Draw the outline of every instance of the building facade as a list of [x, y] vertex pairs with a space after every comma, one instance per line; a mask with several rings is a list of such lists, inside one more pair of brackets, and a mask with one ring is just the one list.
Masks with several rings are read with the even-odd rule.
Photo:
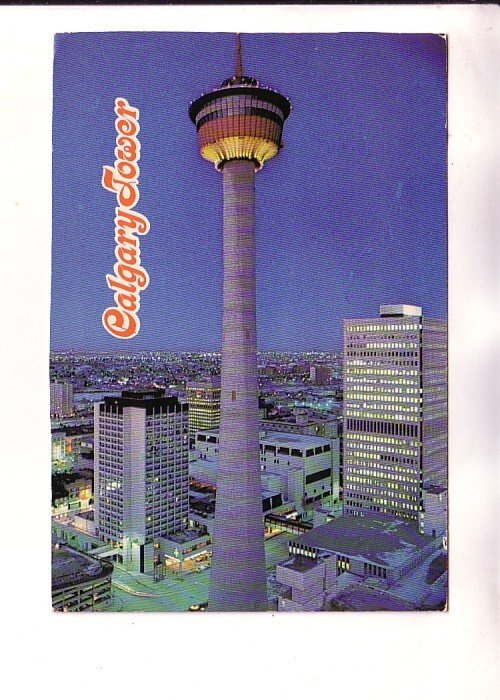
[[379, 318], [345, 320], [344, 328], [344, 514], [351, 515], [383, 513], [414, 522], [423, 533], [425, 529], [424, 489], [446, 486], [447, 474], [447, 331], [446, 322], [424, 318], [420, 307], [405, 305], [382, 305]]
[[330, 384], [332, 379], [333, 373], [332, 368], [328, 366], [324, 365], [316, 365], [310, 367], [310, 381], [314, 384], [321, 386]]
[[103, 540], [122, 549], [123, 563], [138, 571], [146, 572], [152, 561], [155, 542], [159, 537], [166, 537], [188, 526], [188, 406], [174, 397], [166, 397], [163, 390], [141, 392], [123, 391], [121, 397], [106, 397], [94, 407], [95, 432], [94, 443], [95, 483], [95, 519], [96, 533]]
[[187, 383], [186, 388], [187, 396], [189, 407], [189, 433], [190, 439], [194, 441], [196, 433], [201, 430], [207, 430], [218, 428], [220, 424], [220, 397], [221, 393], [220, 384], [220, 377], [209, 377], [204, 379], [196, 380]]
[[63, 418], [72, 416], [74, 414], [73, 405], [73, 389], [71, 384], [67, 382], [50, 382], [50, 412], [51, 418]]
[[[417, 610], [432, 591], [433, 583], [427, 576], [434, 559], [444, 555], [441, 538], [423, 535], [408, 521], [396, 520], [388, 514], [362, 517], [345, 516], [332, 520], [301, 535], [289, 536], [289, 560], [277, 566], [277, 581], [284, 586], [278, 601], [278, 609], [282, 611], [321, 610], [333, 609], [324, 605], [326, 601], [344, 597], [349, 592], [351, 605], [344, 609], [363, 610], [389, 609], [396, 610]], [[446, 586], [444, 576], [438, 587], [443, 607], [446, 599]]]
[[61, 462], [65, 460], [67, 452], [66, 445], [66, 433], [63, 431], [53, 431], [51, 437], [51, 452], [52, 464]]
[[[280, 504], [290, 503], [301, 517], [312, 517], [314, 506], [332, 505], [339, 500], [339, 441], [305, 435], [265, 431], [260, 432], [259, 449], [262, 493], [281, 494]], [[206, 431], [197, 433], [195, 447], [196, 460], [190, 463], [190, 474], [199, 481], [216, 485], [219, 451], [219, 431]]]
[[52, 606], [54, 611], [71, 612], [92, 611], [111, 599], [111, 583], [113, 566], [110, 562], [102, 561], [70, 547], [64, 543], [54, 542], [52, 549]]

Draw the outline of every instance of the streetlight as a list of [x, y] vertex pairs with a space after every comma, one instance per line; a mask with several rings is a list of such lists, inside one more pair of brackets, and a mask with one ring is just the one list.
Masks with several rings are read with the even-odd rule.
[[[178, 573], [180, 574], [182, 570], [182, 564], [181, 560], [178, 560]], [[179, 555], [179, 550], [176, 548], [175, 548], [173, 553], [176, 559]]]

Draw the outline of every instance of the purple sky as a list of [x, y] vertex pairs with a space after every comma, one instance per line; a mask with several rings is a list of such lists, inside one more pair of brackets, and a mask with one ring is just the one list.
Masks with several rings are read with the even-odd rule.
[[[257, 317], [260, 349], [296, 350], [341, 348], [343, 318], [377, 316], [380, 303], [421, 304], [426, 316], [446, 318], [446, 42], [436, 35], [345, 34], [277, 35], [242, 35], [244, 72], [287, 96], [294, 106], [284, 129], [284, 150], [257, 175]], [[188, 103], [234, 74], [234, 36], [230, 34], [84, 33], [56, 36], [54, 76], [54, 171], [51, 347], [90, 350], [216, 350], [220, 349], [222, 268], [222, 178], [197, 152], [195, 127], [188, 118]], [[101, 313], [115, 302], [104, 278], [114, 265], [114, 195], [101, 187], [102, 165], [113, 166], [115, 141], [114, 98], [123, 97], [140, 109], [140, 200], [136, 207], [151, 222], [151, 231], [140, 240], [142, 263], [150, 274], [150, 286], [141, 294], [140, 333], [131, 340], [116, 340], [103, 329]]]

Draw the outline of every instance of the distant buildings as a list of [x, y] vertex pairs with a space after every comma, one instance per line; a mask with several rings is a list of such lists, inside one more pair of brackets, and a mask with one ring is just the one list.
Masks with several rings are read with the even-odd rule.
[[321, 413], [317, 414], [305, 407], [300, 407], [292, 409], [291, 415], [283, 416], [270, 416], [268, 411], [268, 417], [260, 419], [260, 430], [268, 430], [280, 432], [288, 432], [321, 437], [328, 437], [332, 439], [338, 438], [342, 436], [342, 422], [332, 414]]
[[94, 406], [95, 518], [96, 532], [101, 539], [121, 548], [123, 563], [135, 570], [143, 572], [151, 568], [158, 540], [188, 527], [188, 408], [175, 397], [166, 397], [163, 389], [150, 391], [123, 391], [121, 397], [106, 397]]
[[84, 477], [77, 474], [68, 474], [54, 477], [52, 481], [52, 515], [60, 515], [70, 513], [78, 512], [89, 507], [93, 493], [92, 488], [92, 479], [88, 477]]
[[208, 430], [219, 427], [220, 423], [220, 400], [221, 396], [220, 379], [219, 376], [190, 381], [186, 385], [186, 389], [189, 408], [189, 433], [190, 439], [194, 440], [196, 433], [201, 430]]
[[420, 307], [405, 305], [382, 305], [379, 318], [344, 320], [344, 513], [352, 515], [387, 514], [415, 523], [421, 531], [436, 534], [445, 522], [447, 470], [447, 331], [446, 322], [424, 318]]
[[67, 382], [51, 382], [50, 387], [50, 412], [51, 418], [64, 418], [72, 416], [74, 414], [73, 407], [73, 392], [72, 385]]
[[333, 375], [332, 368], [328, 366], [323, 365], [310, 366], [310, 381], [315, 384], [322, 386], [325, 385], [330, 384]]
[[52, 466], [57, 465], [57, 463], [64, 461], [66, 458], [66, 433], [63, 431], [53, 431], [51, 437], [51, 448]]

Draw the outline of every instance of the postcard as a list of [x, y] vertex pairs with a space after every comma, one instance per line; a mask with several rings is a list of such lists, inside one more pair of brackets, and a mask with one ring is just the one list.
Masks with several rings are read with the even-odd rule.
[[181, 612], [443, 610], [447, 600], [447, 37], [435, 34], [260, 34], [133, 32], [56, 34], [54, 55], [52, 300], [51, 304], [52, 602], [55, 611], [162, 611]]

